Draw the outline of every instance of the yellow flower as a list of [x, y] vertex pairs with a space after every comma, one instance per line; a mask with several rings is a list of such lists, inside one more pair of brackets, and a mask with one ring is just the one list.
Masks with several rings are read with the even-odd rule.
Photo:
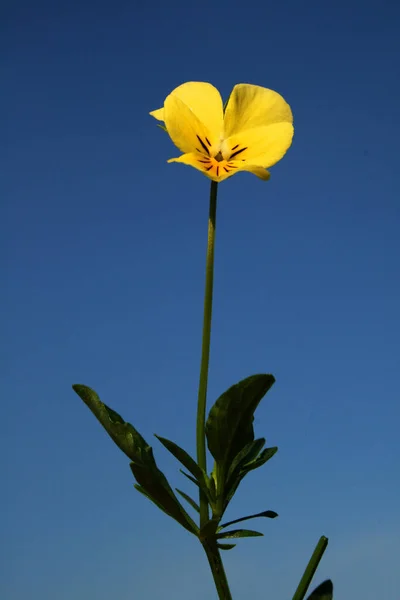
[[293, 117], [290, 107], [276, 91], [250, 84], [239, 84], [234, 87], [224, 110], [222, 99], [217, 89], [209, 83], [201, 82], [189, 82], [181, 85], [172, 91], [165, 100], [164, 107], [150, 113], [156, 119], [165, 123], [165, 127], [173, 142], [183, 153], [180, 157], [168, 160], [168, 162], [180, 162], [194, 167], [214, 181], [219, 182], [240, 171], [249, 171], [265, 181], [271, 176], [266, 169], [279, 161], [291, 145], [293, 134]]

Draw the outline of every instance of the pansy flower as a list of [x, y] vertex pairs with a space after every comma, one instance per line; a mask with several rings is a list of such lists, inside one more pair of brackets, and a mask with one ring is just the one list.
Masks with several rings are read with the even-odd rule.
[[248, 171], [264, 180], [268, 180], [270, 175], [267, 169], [277, 163], [285, 154], [292, 142], [293, 134], [293, 117], [290, 107], [280, 94], [267, 88], [249, 84], [238, 84], [233, 88], [225, 107], [220, 94], [214, 86], [205, 82], [187, 82], [174, 89], [166, 98], [163, 107], [150, 113], [154, 118], [165, 123], [165, 128], [173, 142], [183, 154], [176, 158], [171, 158], [167, 162], [179, 162], [194, 167], [215, 182], [219, 182], [240, 171]]

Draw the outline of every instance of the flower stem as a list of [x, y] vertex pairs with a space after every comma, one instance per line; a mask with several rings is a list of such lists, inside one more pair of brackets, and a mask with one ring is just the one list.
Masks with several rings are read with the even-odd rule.
[[218, 593], [219, 600], [232, 600], [232, 596], [230, 590], [220, 553], [215, 541], [214, 543], [203, 539], [202, 544], [207, 556], [212, 573], [216, 589]]
[[[206, 261], [206, 270], [203, 325], [201, 361], [198, 394], [197, 421], [196, 428], [197, 461], [200, 467], [207, 473], [206, 443], [205, 428], [207, 391], [211, 333], [214, 266], [214, 255], [216, 220], [217, 192], [218, 186], [217, 182], [211, 181], [208, 227], [208, 237]], [[206, 553], [213, 577], [219, 600], [232, 600], [232, 598], [220, 553], [216, 541], [205, 538], [201, 542]], [[205, 526], [209, 519], [208, 500], [201, 488], [199, 493], [200, 509], [200, 528]]]
[[293, 597], [293, 600], [303, 600], [313, 577], [321, 559], [325, 551], [328, 544], [328, 540], [325, 536], [321, 536], [305, 570], [303, 575]]
[[[201, 361], [198, 394], [197, 419], [196, 430], [197, 462], [202, 469], [207, 473], [206, 444], [205, 431], [206, 409], [207, 390], [211, 331], [212, 305], [213, 287], [214, 265], [214, 250], [215, 240], [216, 218], [217, 190], [218, 186], [217, 182], [211, 181], [208, 229], [208, 237], [206, 261], [206, 270], [203, 325]], [[200, 490], [199, 500], [200, 502], [200, 527], [203, 527], [209, 519], [208, 504], [205, 494]]]

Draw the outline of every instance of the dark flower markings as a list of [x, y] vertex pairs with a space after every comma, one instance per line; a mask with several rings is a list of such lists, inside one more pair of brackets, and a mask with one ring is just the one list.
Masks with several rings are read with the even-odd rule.
[[[200, 143], [203, 149], [207, 154], [209, 157], [210, 155], [210, 154], [209, 150], [206, 145], [200, 137], [201, 136], [197, 135], [196, 136]], [[209, 145], [210, 147], [211, 145], [207, 138], [205, 138]], [[201, 151], [196, 148], [196, 150], [198, 150], [201, 154]]]
[[[244, 147], [244, 148], [237, 150], [230, 155], [229, 160], [231, 160], [231, 159], [239, 154], [244, 151], [247, 150], [247, 147]], [[237, 146], [231, 149], [234, 150]]]
[[[213, 162], [210, 166], [210, 162], [213, 158], [219, 162], [224, 160], [220, 151], [215, 157], [211, 156], [209, 148], [211, 144], [207, 137], [205, 137], [205, 143], [200, 136], [196, 134], [197, 139], [200, 143], [203, 150], [196, 148], [199, 153], [204, 155], [204, 151], [209, 158], [202, 159], [198, 159], [198, 162], [203, 163], [205, 171], [209, 171], [214, 167]], [[222, 166], [222, 167], [227, 173], [231, 170], [237, 169], [237, 166], [228, 163], [236, 156], [248, 149], [247, 147], [239, 148], [239, 144], [238, 144], [232, 148], [232, 153], [227, 161], [227, 164]], [[216, 174], [218, 178], [219, 172], [220, 165], [216, 165]], [[245, 159], [240, 159], [244, 162]]]

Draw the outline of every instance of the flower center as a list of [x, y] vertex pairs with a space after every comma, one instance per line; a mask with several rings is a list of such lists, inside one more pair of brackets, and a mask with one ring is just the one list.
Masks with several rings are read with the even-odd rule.
[[201, 156], [198, 160], [201, 164], [203, 169], [211, 175], [218, 177], [222, 176], [224, 171], [228, 173], [238, 168], [234, 163], [234, 161], [240, 160], [244, 162], [246, 160], [237, 157], [248, 148], [246, 147], [242, 147], [238, 144], [231, 148], [228, 147], [225, 140], [221, 140], [216, 149], [206, 137], [203, 138], [196, 134], [200, 146], [195, 148]]

